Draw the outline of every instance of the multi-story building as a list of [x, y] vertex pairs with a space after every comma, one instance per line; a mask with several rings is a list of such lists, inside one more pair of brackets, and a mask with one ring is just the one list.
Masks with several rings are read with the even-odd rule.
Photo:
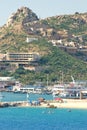
[[[35, 70], [35, 66], [37, 66], [38, 62], [38, 61], [40, 58], [39, 54], [37, 53], [6, 53], [8, 54], [3, 54], [3, 56], [1, 56], [0, 61], [2, 63], [9, 63], [10, 65], [15, 64], [17, 68], [19, 65], [22, 65], [26, 68], [32, 70], [30, 69]], [[3, 67], [1, 66], [0, 66], [1, 68]]]
[[6, 57], [6, 61], [15, 62], [21, 63], [22, 65], [22, 63], [33, 62], [38, 61], [40, 57], [39, 58], [39, 54], [35, 53], [7, 53]]

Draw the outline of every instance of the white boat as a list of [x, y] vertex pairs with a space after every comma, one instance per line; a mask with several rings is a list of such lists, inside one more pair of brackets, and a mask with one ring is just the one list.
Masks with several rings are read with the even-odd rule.
[[22, 88], [22, 84], [18, 81], [16, 81], [14, 86], [13, 87], [13, 92], [15, 93], [19, 93], [20, 91], [21, 86]]
[[55, 84], [53, 87], [52, 92], [53, 98], [61, 96], [60, 95], [60, 93], [64, 93], [65, 92], [65, 88], [63, 84]]
[[58, 84], [54, 85], [52, 91], [53, 97], [57, 97], [55, 96], [66, 98], [79, 98], [80, 96], [80, 92], [83, 91], [87, 91], [87, 87], [86, 89], [85, 86], [82, 85], [77, 82], [75, 82], [74, 78], [72, 78], [73, 82], [66, 84]]

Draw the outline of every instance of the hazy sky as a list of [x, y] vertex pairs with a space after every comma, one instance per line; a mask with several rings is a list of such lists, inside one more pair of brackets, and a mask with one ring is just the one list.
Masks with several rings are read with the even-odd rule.
[[46, 18], [47, 17], [59, 15], [64, 14], [74, 14], [76, 12], [82, 13], [87, 12], [87, 0], [0, 0], [0, 26], [1, 26], [6, 23], [6, 22], [8, 18], [12, 13], [16, 12], [17, 9], [23, 6], [29, 7], [32, 11], [36, 13], [38, 17], [42, 18]]

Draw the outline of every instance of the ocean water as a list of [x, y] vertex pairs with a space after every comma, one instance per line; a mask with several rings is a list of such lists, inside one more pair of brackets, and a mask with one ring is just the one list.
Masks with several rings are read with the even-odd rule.
[[[8, 101], [6, 102], [13, 101], [26, 101], [27, 99], [27, 95], [26, 93], [22, 94], [24, 93], [20, 93], [6, 92], [1, 92], [1, 95], [4, 97], [0, 100], [3, 102]], [[30, 93], [29, 96], [28, 100], [29, 99], [30, 100], [38, 100], [38, 98], [42, 97], [46, 99], [47, 100], [52, 100], [53, 99], [52, 95], [40, 94], [34, 94]]]
[[57, 108], [59, 109], [43, 108], [31, 108], [25, 107], [27, 108], [21, 107], [17, 108], [13, 107], [15, 108], [0, 108], [0, 130], [87, 130], [87, 110], [73, 109], [72, 108], [70, 112], [68, 109], [67, 109], [61, 108], [63, 109]]
[[[11, 107], [7, 108], [0, 108], [0, 130], [87, 130], [87, 110], [75, 109], [71, 109], [71, 110], [63, 108], [59, 108], [55, 109], [51, 108], [40, 108], [18, 107]], [[4, 97], [1, 100], [1, 102], [8, 101], [27, 101], [26, 94], [11, 93], [7, 92], [3, 92], [1, 93]], [[50, 95], [46, 95], [30, 94], [29, 96], [29, 100], [36, 100], [40, 97], [42, 97], [46, 99], [52, 99], [52, 96]]]

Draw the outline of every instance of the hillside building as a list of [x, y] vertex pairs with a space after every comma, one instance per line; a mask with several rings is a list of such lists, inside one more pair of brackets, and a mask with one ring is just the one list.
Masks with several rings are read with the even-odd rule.
[[[39, 54], [37, 53], [9, 53], [5, 54], [2, 54], [0, 58], [0, 64], [1, 62], [0, 67], [1, 68], [3, 68], [3, 64], [1, 63], [7, 63], [11, 65], [15, 65], [16, 67], [16, 68], [20, 65], [24, 66], [25, 69], [34, 70], [35, 70], [36, 67], [40, 58]], [[6, 65], [4, 68], [6, 69]], [[11, 67], [12, 69], [12, 66]]]
[[29, 43], [33, 41], [37, 41], [38, 39], [39, 38], [30, 37], [32, 38], [27, 37], [26, 40], [27, 43]]
[[7, 61], [14, 62], [28, 62], [35, 61], [39, 60], [39, 55], [36, 53], [7, 53], [6, 58]]

